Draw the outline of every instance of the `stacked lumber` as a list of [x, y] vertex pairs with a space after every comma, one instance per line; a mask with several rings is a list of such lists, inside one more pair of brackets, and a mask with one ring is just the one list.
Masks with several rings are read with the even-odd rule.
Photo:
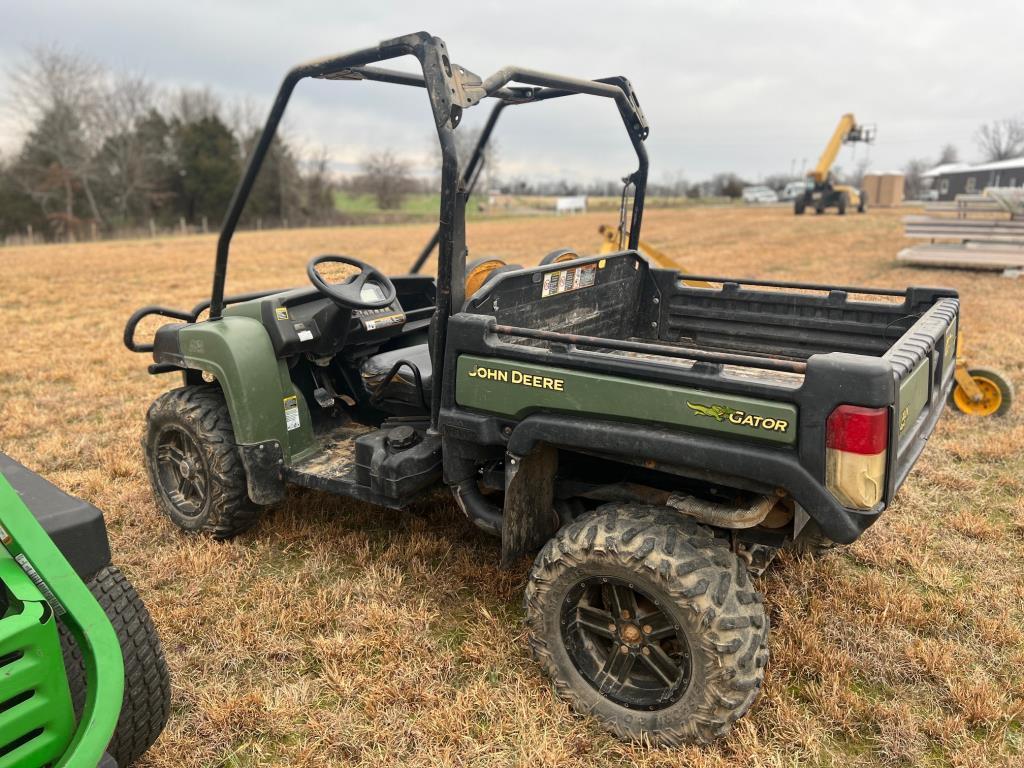
[[953, 203], [933, 203], [926, 207], [926, 212], [933, 215], [904, 217], [907, 238], [926, 239], [929, 243], [903, 249], [897, 256], [898, 261], [919, 266], [992, 270], [1001, 270], [1016, 277], [1024, 267], [1024, 191], [1017, 188], [986, 188], [984, 195], [959, 195]]

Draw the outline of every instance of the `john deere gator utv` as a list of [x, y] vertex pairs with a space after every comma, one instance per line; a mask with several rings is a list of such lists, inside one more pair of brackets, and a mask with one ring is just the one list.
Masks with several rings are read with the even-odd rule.
[[65, 493], [0, 452], [0, 768], [127, 768], [154, 742], [166, 723], [170, 705], [168, 673], [159, 641], [147, 610], [132, 586], [112, 563], [103, 518], [98, 509]]
[[[953, 382], [958, 304], [955, 291], [921, 288], [886, 290], [692, 276], [654, 267], [637, 253], [648, 171], [648, 126], [629, 81], [621, 77], [586, 80], [509, 66], [484, 79], [455, 64], [443, 40], [421, 32], [297, 67], [287, 74], [230, 208], [218, 241], [212, 295], [188, 312], [149, 306], [134, 313], [124, 331], [128, 348], [153, 354], [152, 374], [178, 373], [183, 384], [156, 399], [148, 413], [143, 445], [157, 504], [182, 528], [228, 538], [250, 527], [293, 483], [398, 509], [445, 485], [471, 522], [500, 538], [500, 560], [507, 566], [537, 552], [524, 598], [530, 648], [562, 697], [618, 735], [665, 744], [711, 741], [725, 733], [757, 698], [768, 656], [769, 620], [752, 577], [783, 547], [816, 550], [855, 541], [885, 510], [926, 444]], [[315, 255], [307, 265], [308, 287], [224, 296], [231, 237], [293, 89], [303, 78], [381, 82], [425, 89], [443, 157], [436, 275], [389, 276], [350, 255]], [[453, 138], [464, 112], [490, 99], [498, 110], [583, 94], [606, 99], [616, 108], [637, 159], [621, 199], [626, 243], [615, 253], [502, 271], [467, 287], [465, 214], [468, 168], [461, 168]], [[135, 339], [136, 326], [148, 314], [172, 318], [148, 344]], [[417, 74], [381, 69], [376, 63], [406, 55], [417, 60]]]

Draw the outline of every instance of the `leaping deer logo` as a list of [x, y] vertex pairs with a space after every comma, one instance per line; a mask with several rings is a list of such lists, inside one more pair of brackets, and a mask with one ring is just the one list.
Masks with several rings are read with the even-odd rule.
[[707, 416], [721, 422], [736, 411], [728, 407], [720, 405], [705, 406], [705, 405], [691, 403], [687, 401], [686, 405], [697, 414]]

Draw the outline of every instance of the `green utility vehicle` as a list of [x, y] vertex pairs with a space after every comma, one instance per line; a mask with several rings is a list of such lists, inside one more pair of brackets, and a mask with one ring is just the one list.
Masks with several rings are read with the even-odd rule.
[[[525, 596], [531, 649], [561, 696], [620, 736], [668, 744], [712, 741], [748, 710], [758, 694], [768, 656], [769, 620], [751, 577], [784, 546], [813, 551], [856, 540], [886, 508], [923, 449], [953, 383], [958, 301], [954, 291], [919, 288], [896, 291], [692, 276], [654, 267], [638, 253], [648, 167], [648, 127], [631, 84], [622, 76], [589, 81], [509, 66], [484, 79], [453, 63], [444, 41], [420, 32], [297, 67], [287, 75], [230, 208], [218, 242], [212, 296], [188, 312], [149, 306], [133, 314], [124, 332], [128, 348], [152, 353], [151, 374], [182, 374], [184, 385], [158, 397], [149, 410], [143, 445], [157, 503], [179, 527], [227, 538], [248, 528], [294, 484], [398, 509], [445, 485], [471, 522], [500, 539], [504, 565], [537, 552]], [[304, 78], [395, 83], [425, 89], [442, 151], [440, 219], [436, 276], [390, 276], [348, 255], [317, 255], [306, 267], [311, 287], [224, 296], [231, 237], [295, 84]], [[619, 252], [575, 259], [564, 249], [540, 267], [504, 267], [467, 280], [466, 192], [479, 165], [460, 166], [454, 138], [464, 111], [486, 100], [497, 102], [483, 132], [489, 135], [501, 110], [581, 94], [604, 98], [616, 107], [639, 163], [624, 183]], [[150, 344], [135, 340], [137, 323], [153, 313], [180, 321], [160, 327]], [[418, 74], [378, 68], [374, 63], [404, 55], [418, 61]]]
[[103, 518], [96, 508], [66, 494], [0, 452], [0, 768], [126, 768], [154, 742], [166, 723], [170, 704], [168, 673], [159, 641], [147, 610], [132, 586], [112, 563]]

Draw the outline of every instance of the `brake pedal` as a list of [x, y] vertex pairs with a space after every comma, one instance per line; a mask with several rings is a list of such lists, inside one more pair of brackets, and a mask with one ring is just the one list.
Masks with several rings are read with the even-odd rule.
[[331, 408], [335, 403], [335, 399], [328, 390], [322, 387], [317, 387], [314, 391], [314, 397], [319, 406], [323, 408]]

